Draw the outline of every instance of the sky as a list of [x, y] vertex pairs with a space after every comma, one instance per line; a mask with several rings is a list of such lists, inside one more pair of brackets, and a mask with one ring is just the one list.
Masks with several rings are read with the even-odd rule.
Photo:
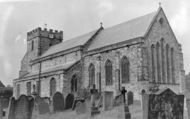
[[103, 22], [103, 27], [107, 27], [115, 25], [131, 19], [157, 10], [160, 2], [163, 9], [176, 36], [178, 40], [182, 45], [182, 51], [184, 55], [184, 66], [186, 74], [190, 72], [190, 48], [189, 46], [190, 42], [189, 38], [190, 30], [190, 0], [0, 0], [0, 80], [6, 85], [12, 85], [12, 80], [18, 78], [20, 67], [20, 63], [26, 51], [26, 33], [38, 27], [45, 27], [44, 23], [47, 24], [47, 28], [49, 28], [63, 31], [64, 40], [66, 40], [99, 28], [100, 26], [100, 22]]

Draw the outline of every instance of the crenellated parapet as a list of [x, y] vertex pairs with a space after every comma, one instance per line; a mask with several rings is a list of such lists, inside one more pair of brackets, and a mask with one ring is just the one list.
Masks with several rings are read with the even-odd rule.
[[37, 28], [27, 33], [27, 39], [28, 41], [36, 37], [44, 37], [54, 39], [60, 39], [62, 42], [63, 36], [63, 31], [60, 31], [51, 29], [43, 28], [43, 29], [40, 27]]

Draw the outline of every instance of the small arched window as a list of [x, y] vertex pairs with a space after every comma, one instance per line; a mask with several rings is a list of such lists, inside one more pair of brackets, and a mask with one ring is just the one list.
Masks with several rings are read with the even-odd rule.
[[55, 78], [52, 78], [50, 81], [50, 96], [54, 96], [53, 95], [56, 91], [56, 82]]
[[106, 85], [112, 85], [112, 62], [109, 60], [107, 60], [105, 64], [105, 73]]
[[94, 64], [91, 63], [88, 70], [89, 72], [89, 86], [93, 86], [91, 85], [95, 84], [95, 68]]
[[128, 83], [130, 80], [129, 71], [130, 73], [130, 65], [129, 61], [125, 55], [121, 60], [121, 71], [122, 83]]
[[77, 90], [77, 84], [78, 80], [76, 75], [73, 75], [71, 79], [71, 92], [76, 92]]

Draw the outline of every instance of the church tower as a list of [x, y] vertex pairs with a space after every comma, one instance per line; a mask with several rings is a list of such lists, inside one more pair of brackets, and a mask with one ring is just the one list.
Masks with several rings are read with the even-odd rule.
[[58, 30], [53, 31], [52, 29], [47, 30], [46, 28], [43, 29], [39, 27], [27, 33], [27, 51], [23, 59], [22, 58], [20, 74], [19, 75], [20, 77], [26, 74], [31, 71], [30, 62], [32, 60], [34, 60], [38, 58], [46, 51], [52, 46], [62, 42], [63, 38], [63, 31], [56, 31]]
[[47, 30], [46, 28], [42, 30], [39, 26], [39, 28], [33, 30], [27, 33], [27, 54], [28, 52], [31, 56], [30, 60], [31, 58], [32, 60], [37, 58], [41, 55], [52, 46], [61, 42], [62, 42], [63, 38], [63, 31], [59, 31], [59, 33], [57, 30], [53, 31], [52, 29]]

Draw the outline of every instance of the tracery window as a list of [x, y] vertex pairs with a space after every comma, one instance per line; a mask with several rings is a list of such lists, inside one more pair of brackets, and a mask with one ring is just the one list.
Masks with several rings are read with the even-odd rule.
[[121, 60], [121, 71], [122, 83], [128, 83], [130, 80], [129, 71], [130, 73], [130, 65], [129, 61], [125, 55]]
[[112, 62], [109, 60], [107, 60], [105, 64], [105, 73], [106, 85], [112, 85]]

